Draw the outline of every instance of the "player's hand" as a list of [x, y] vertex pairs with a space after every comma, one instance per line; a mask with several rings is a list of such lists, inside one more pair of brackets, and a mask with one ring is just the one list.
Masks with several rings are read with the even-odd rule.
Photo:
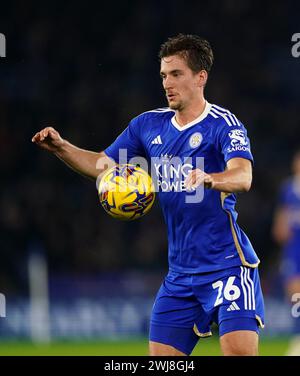
[[185, 181], [185, 185], [187, 190], [192, 190], [196, 189], [199, 185], [204, 184], [205, 189], [206, 188], [213, 188], [213, 180], [212, 176], [199, 169], [195, 169], [190, 172]]
[[51, 152], [58, 152], [63, 147], [64, 143], [65, 142], [57, 131], [52, 127], [46, 127], [40, 131], [35, 134], [32, 139], [32, 142], [36, 143], [38, 145], [42, 148]]

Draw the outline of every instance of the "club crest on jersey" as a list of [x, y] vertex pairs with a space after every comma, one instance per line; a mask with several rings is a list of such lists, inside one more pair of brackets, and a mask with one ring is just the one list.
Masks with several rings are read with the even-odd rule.
[[189, 140], [189, 144], [191, 148], [197, 148], [201, 143], [203, 138], [201, 133], [199, 132], [195, 132], [197, 133], [192, 134]]

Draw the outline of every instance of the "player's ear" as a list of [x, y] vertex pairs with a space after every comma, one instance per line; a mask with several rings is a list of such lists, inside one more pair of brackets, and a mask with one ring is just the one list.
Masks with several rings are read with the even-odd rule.
[[207, 71], [206, 70], [203, 70], [199, 71], [197, 75], [198, 75], [198, 83], [200, 87], [201, 87], [205, 86], [207, 81], [208, 75]]

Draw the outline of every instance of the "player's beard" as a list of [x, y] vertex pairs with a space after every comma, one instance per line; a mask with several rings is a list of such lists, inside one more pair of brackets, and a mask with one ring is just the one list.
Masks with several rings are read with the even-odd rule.
[[169, 108], [176, 111], [181, 111], [184, 107], [182, 102], [180, 101], [175, 101], [177, 102], [172, 101], [168, 101], [169, 104]]

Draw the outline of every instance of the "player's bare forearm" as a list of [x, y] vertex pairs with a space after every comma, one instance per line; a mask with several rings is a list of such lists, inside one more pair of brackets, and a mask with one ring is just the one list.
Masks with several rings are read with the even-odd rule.
[[112, 160], [106, 156], [104, 152], [99, 153], [82, 149], [77, 147], [61, 137], [58, 131], [52, 127], [47, 127], [33, 135], [32, 141], [43, 149], [53, 153], [72, 169], [82, 175], [95, 180], [101, 173], [114, 164]]
[[225, 171], [217, 173], [212, 173], [208, 174], [203, 171], [196, 169], [191, 172], [187, 178], [185, 183], [188, 190], [194, 188], [202, 184], [207, 188], [229, 193], [241, 192], [245, 192], [250, 190], [251, 185], [252, 181], [252, 165], [250, 161], [246, 159], [242, 158], [233, 158], [227, 162], [227, 167]]
[[101, 168], [97, 169], [97, 163], [100, 158], [105, 158], [105, 154], [86, 150], [79, 148], [66, 140], [61, 149], [55, 152], [54, 154], [72, 169], [82, 175], [92, 179], [96, 179], [99, 174], [105, 169], [105, 165]]
[[210, 188], [220, 191], [229, 193], [242, 192], [246, 192], [250, 190], [251, 186], [252, 179], [252, 175], [247, 169], [243, 169], [239, 167], [237, 167], [220, 173], [216, 173], [210, 174], [212, 180]]

